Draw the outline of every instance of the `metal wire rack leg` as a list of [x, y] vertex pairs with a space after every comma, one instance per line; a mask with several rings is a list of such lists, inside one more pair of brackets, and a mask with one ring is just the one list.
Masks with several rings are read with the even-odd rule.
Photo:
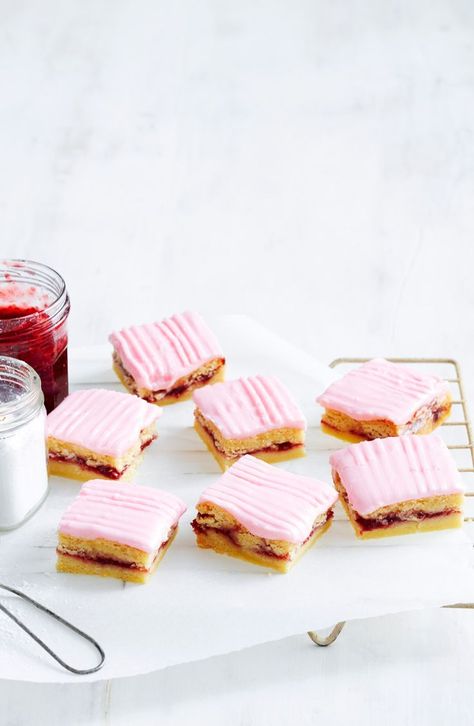
[[319, 636], [316, 631], [308, 631], [308, 637], [312, 640], [314, 644], [320, 647], [326, 647], [332, 644], [338, 637], [345, 625], [345, 620], [336, 624], [331, 631], [328, 636], [324, 637]]

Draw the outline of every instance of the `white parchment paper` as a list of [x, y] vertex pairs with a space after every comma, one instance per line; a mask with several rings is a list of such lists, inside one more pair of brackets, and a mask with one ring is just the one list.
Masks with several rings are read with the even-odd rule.
[[[106, 651], [106, 664], [99, 673], [87, 676], [73, 676], [64, 671], [0, 612], [0, 678], [48, 682], [81, 682], [140, 674], [175, 664], [201, 659], [313, 629], [328, 627], [339, 621], [474, 600], [474, 584], [470, 542], [462, 531], [444, 532], [361, 543], [339, 509], [333, 527], [287, 576], [196, 548], [190, 524], [200, 491], [220, 475], [218, 467], [193, 430], [192, 402], [166, 407], [159, 423], [160, 439], [147, 450], [136, 479], [140, 483], [176, 491], [188, 504], [177, 538], [148, 585], [125, 584], [113, 579], [59, 574], [55, 572], [56, 527], [61, 514], [78, 490], [78, 483], [51, 477], [51, 493], [41, 511], [19, 530], [0, 536], [0, 581], [25, 591], [98, 639]], [[320, 412], [313, 399], [336, 374], [328, 368], [246, 317], [232, 316], [212, 321], [228, 356], [228, 377], [257, 373], [276, 373], [286, 382], [306, 412], [309, 424], [307, 457], [279, 466], [329, 480], [328, 452], [343, 444], [321, 433], [318, 425]], [[96, 654], [89, 647], [16, 598], [0, 592], [0, 601], [20, 616], [67, 660], [78, 667], [92, 666]], [[110, 352], [106, 346], [79, 352], [72, 360], [71, 372], [75, 387], [97, 385], [117, 387], [110, 369]]]

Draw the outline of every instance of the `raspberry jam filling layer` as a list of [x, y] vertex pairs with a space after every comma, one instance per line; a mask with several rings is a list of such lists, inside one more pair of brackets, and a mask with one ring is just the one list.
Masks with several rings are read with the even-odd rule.
[[[239, 548], [243, 551], [249, 551], [269, 557], [281, 560], [291, 560], [291, 553], [281, 554], [277, 553], [272, 547], [269, 541], [261, 537], [257, 546], [251, 548], [242, 546], [237, 537], [238, 533], [247, 532], [243, 528], [238, 526], [231, 528], [221, 528], [206, 524], [202, 521], [198, 521], [200, 516], [198, 513], [198, 517], [190, 523], [195, 533], [200, 533], [204, 534], [211, 530], [226, 538], [235, 546]], [[299, 547], [303, 547], [313, 536], [319, 530], [324, 527], [327, 523], [334, 516], [333, 510], [328, 510], [325, 520], [314, 526], [304, 541], [299, 543]]]
[[95, 554], [94, 556], [70, 552], [63, 549], [59, 546], [56, 550], [57, 554], [79, 560], [85, 563], [98, 564], [105, 566], [117, 566], [129, 570], [134, 570], [142, 572], [149, 572], [152, 568], [156, 560], [162, 551], [168, 544], [174, 535], [177, 528], [177, 525], [172, 527], [168, 535], [168, 537], [160, 546], [156, 552], [150, 567], [150, 569], [136, 563], [125, 561], [108, 556], [103, 556], [99, 554]]
[[87, 460], [81, 457], [75, 456], [64, 456], [53, 453], [50, 453], [48, 457], [50, 461], [56, 461], [74, 465], [77, 466], [83, 470], [101, 474], [105, 477], [115, 480], [120, 478], [125, 473], [129, 467], [128, 465], [120, 470], [109, 465], [101, 464], [93, 465], [90, 463], [90, 459]]
[[186, 383], [174, 388], [169, 391], [158, 391], [157, 394], [175, 397], [180, 397], [191, 388], [205, 383], [215, 376], [225, 363], [225, 359], [219, 359], [219, 365], [215, 368], [208, 372], [195, 375], [190, 377], [186, 382]]
[[[184, 395], [188, 391], [193, 388], [204, 384], [216, 376], [220, 369], [225, 365], [225, 358], [220, 358], [217, 365], [211, 370], [204, 373], [197, 373], [191, 374], [186, 380], [186, 382], [169, 390], [161, 389], [152, 391], [151, 395], [144, 397], [144, 400], [153, 403], [165, 397], [173, 397], [178, 398]], [[138, 388], [134, 379], [115, 352], [113, 358], [115, 363], [121, 371], [125, 379], [130, 390], [137, 394]]]
[[460, 514], [460, 510], [456, 508], [447, 508], [441, 511], [434, 512], [411, 509], [399, 514], [395, 512], [388, 514], [383, 517], [376, 518], [364, 517], [354, 510], [349, 503], [347, 493], [341, 490], [339, 484], [338, 488], [342, 497], [353, 517], [363, 531], [370, 531], [376, 529], [383, 529], [403, 523], [421, 521], [428, 519], [440, 519], [455, 514]]
[[259, 448], [247, 449], [231, 454], [227, 452], [219, 441], [215, 438], [214, 434], [200, 418], [199, 420], [200, 424], [212, 440], [212, 442], [217, 451], [229, 460], [233, 460], [244, 454], [258, 454], [292, 450], [304, 447], [302, 443], [295, 443], [288, 441], [273, 444], [267, 447]]
[[[126, 465], [121, 469], [105, 464], [98, 462], [93, 464], [90, 458], [81, 457], [74, 454], [66, 455], [61, 455], [51, 451], [48, 456], [49, 460], [61, 462], [77, 466], [85, 471], [89, 471], [95, 473], [99, 473], [105, 477], [114, 480], [119, 479], [129, 469], [131, 464]], [[140, 453], [154, 441], [158, 437], [155, 435], [141, 444]]]
[[388, 528], [395, 525], [408, 522], [421, 521], [428, 519], [442, 519], [451, 515], [460, 513], [459, 509], [450, 508], [439, 512], [426, 512], [418, 510], [409, 510], [401, 516], [394, 513], [378, 519], [371, 519], [362, 517], [354, 511], [354, 517], [361, 528], [365, 531]]

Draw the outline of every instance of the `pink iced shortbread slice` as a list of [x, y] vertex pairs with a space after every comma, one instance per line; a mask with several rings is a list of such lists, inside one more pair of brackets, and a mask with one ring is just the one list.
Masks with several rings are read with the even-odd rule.
[[332, 454], [330, 458], [334, 482], [357, 535], [361, 537], [375, 537], [457, 527], [462, 525], [463, 486], [459, 472], [447, 446], [436, 433], [423, 436], [410, 435], [368, 441], [351, 445]]
[[448, 383], [436, 376], [421, 373], [406, 365], [390, 362], [384, 359], [374, 359], [352, 370], [333, 383], [317, 398], [317, 402], [326, 409], [322, 417], [322, 423], [329, 428], [329, 432], [354, 435], [363, 439], [371, 439], [413, 433], [421, 434], [429, 433], [435, 428], [449, 415], [452, 401]]
[[125, 475], [130, 476], [138, 462], [142, 451], [157, 437], [156, 422], [162, 413], [160, 409], [142, 400], [136, 396], [109, 390], [97, 389], [88, 389], [72, 393], [53, 411], [47, 416], [47, 427], [49, 466], [50, 473], [82, 480], [98, 477], [113, 479], [120, 479]]
[[80, 574], [91, 574], [113, 577], [132, 582], [145, 582], [154, 570], [175, 537], [179, 520], [186, 509], [184, 502], [172, 493], [138, 485], [114, 484], [100, 480], [92, 480], [83, 485], [79, 494], [65, 512], [59, 524], [58, 558], [57, 567], [58, 571]]
[[278, 461], [304, 455], [304, 441], [306, 425], [305, 417], [290, 393], [279, 379], [273, 376], [256, 376], [228, 381], [194, 392], [193, 399], [196, 405], [195, 414], [195, 428], [220, 465], [224, 469], [233, 464], [239, 457], [249, 453], [270, 462]]
[[252, 456], [245, 455], [202, 493], [197, 506], [197, 514], [192, 524], [200, 547], [207, 548], [285, 572], [317, 538], [329, 528], [333, 514], [333, 507], [337, 499], [337, 493], [333, 487], [316, 479], [289, 472], [268, 464]]
[[213, 333], [199, 314], [188, 311], [157, 322], [132, 326], [111, 334], [109, 338], [114, 348], [113, 363], [116, 374], [129, 391], [148, 401], [162, 405], [189, 398], [195, 389], [222, 379], [224, 374], [225, 359], [221, 347]]

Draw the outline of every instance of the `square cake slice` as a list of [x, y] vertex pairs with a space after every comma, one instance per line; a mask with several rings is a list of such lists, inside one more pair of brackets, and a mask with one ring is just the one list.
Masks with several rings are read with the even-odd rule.
[[337, 499], [337, 493], [333, 487], [321, 481], [289, 472], [268, 464], [247, 454], [221, 476], [216, 483], [205, 490], [199, 499], [196, 517], [192, 523], [199, 547], [206, 548], [286, 573], [297, 560], [330, 526], [333, 515], [333, 507]]
[[408, 435], [353, 444], [332, 454], [330, 458], [334, 483], [357, 536], [365, 539], [370, 538], [460, 527], [462, 523], [463, 485], [455, 463], [446, 445], [436, 433], [423, 436]]
[[161, 410], [135, 396], [115, 391], [99, 389], [89, 389], [71, 393], [47, 418], [48, 469], [50, 474], [81, 480], [94, 478], [117, 479], [130, 478], [141, 458], [141, 451], [157, 438], [156, 421], [161, 414]]
[[224, 379], [225, 359], [217, 339], [199, 314], [192, 312], [184, 312], [158, 322], [134, 326], [110, 334], [110, 340], [114, 348], [113, 357], [113, 368], [119, 379], [129, 391], [152, 403], [164, 405], [188, 399], [195, 389]]
[[131, 582], [145, 583], [156, 568], [176, 535], [179, 520], [186, 509], [185, 505], [175, 494], [139, 485], [115, 484], [101, 480], [91, 480], [82, 486], [80, 492], [63, 515], [59, 525], [57, 555], [57, 570], [61, 572], [112, 577]]
[[193, 399], [196, 405], [195, 414], [195, 428], [198, 433], [223, 470], [229, 467], [245, 454], [251, 454], [270, 463], [297, 457], [305, 454], [304, 446], [306, 423], [304, 415], [284, 385], [274, 376], [256, 376], [228, 381], [194, 392]]
[[317, 402], [325, 408], [321, 421], [324, 431], [352, 440], [368, 440], [405, 434], [427, 434], [434, 430], [450, 413], [452, 400], [448, 383], [435, 376], [421, 373], [403, 364], [398, 364], [382, 359], [373, 359], [354, 369], [332, 384], [317, 398]]

